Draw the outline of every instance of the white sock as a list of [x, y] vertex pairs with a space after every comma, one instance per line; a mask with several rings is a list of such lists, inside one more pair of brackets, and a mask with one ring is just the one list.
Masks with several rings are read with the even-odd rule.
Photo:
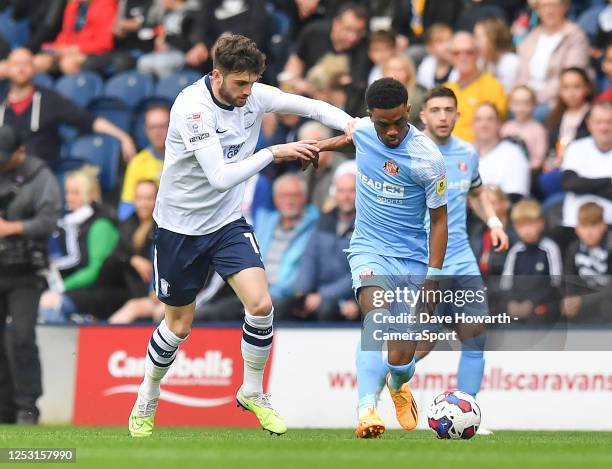
[[263, 392], [263, 379], [265, 367], [272, 347], [273, 331], [273, 308], [267, 316], [254, 316], [245, 310], [245, 318], [243, 326], [243, 337], [241, 343], [241, 349], [244, 362], [244, 375], [242, 389], [243, 393], [247, 395], [253, 395]]
[[169, 369], [176, 356], [177, 351], [180, 345], [188, 337], [180, 338], [173, 333], [168, 327], [164, 318], [153, 333], [149, 342], [145, 363], [145, 376], [139, 388], [139, 394], [146, 400], [158, 398], [160, 394], [160, 382]]

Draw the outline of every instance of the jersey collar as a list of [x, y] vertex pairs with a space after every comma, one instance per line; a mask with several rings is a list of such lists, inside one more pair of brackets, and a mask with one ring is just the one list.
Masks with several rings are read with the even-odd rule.
[[231, 106], [223, 103], [218, 100], [215, 96], [212, 89], [211, 79], [211, 75], [207, 74], [205, 77], [205, 84], [209, 91], [214, 104], [222, 109], [229, 111], [233, 111], [235, 106]]

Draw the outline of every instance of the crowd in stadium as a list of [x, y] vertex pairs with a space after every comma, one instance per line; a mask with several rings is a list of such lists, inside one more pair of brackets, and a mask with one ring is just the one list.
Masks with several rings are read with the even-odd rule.
[[[40, 297], [37, 320], [48, 323], [106, 321], [114, 324], [160, 320], [164, 309], [151, 290], [153, 210], [163, 159], [170, 107], [180, 90], [211, 70], [211, 46], [224, 31], [250, 36], [268, 56], [262, 82], [328, 102], [355, 116], [365, 116], [364, 93], [369, 83], [387, 75], [405, 83], [409, 96], [411, 125], [422, 127], [419, 112], [426, 91], [443, 83], [457, 94], [460, 116], [454, 135], [473, 144], [480, 157], [480, 173], [512, 243], [508, 253], [496, 253], [486, 226], [474, 219], [469, 226], [473, 249], [492, 294], [499, 297], [510, 314], [529, 324], [554, 321], [593, 322], [612, 319], [612, 295], [606, 286], [612, 269], [612, 154], [612, 5], [602, 0], [456, 0], [383, 0], [346, 3], [338, 0], [0, 0], [0, 8], [0, 220], [0, 254], [16, 248], [6, 240], [49, 234], [46, 250], [28, 245], [22, 249], [47, 252], [51, 263], [45, 278], [20, 286], [30, 299]], [[353, 154], [321, 153], [319, 169], [302, 172], [297, 164], [271, 165], [247, 183], [243, 212], [254, 226], [278, 320], [323, 321], [355, 321], [360, 318], [345, 252], [354, 227], [356, 171]], [[218, 275], [211, 271], [205, 288], [197, 297], [196, 321], [242, 320], [242, 303]], [[258, 148], [301, 139], [321, 140], [332, 136], [331, 129], [298, 117], [267, 115], [262, 126]], [[40, 199], [20, 216], [4, 210], [22, 182], [40, 184], [31, 190]], [[10, 179], [18, 167], [35, 158], [42, 159], [58, 180], [59, 192], [37, 166], [18, 181]], [[578, 279], [558, 297], [541, 293], [559, 285], [562, 276]], [[0, 280], [2, 302], [27, 300], [9, 297], [15, 286]], [[580, 298], [577, 280], [601, 292]], [[0, 278], [14, 274], [0, 263]], [[26, 157], [15, 158], [24, 143]], [[8, 308], [1, 306], [0, 318], [3, 322]]]

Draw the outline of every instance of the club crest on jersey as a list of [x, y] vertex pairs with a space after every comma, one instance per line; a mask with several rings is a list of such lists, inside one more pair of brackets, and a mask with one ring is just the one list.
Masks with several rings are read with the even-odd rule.
[[462, 172], [466, 172], [468, 171], [468, 167], [466, 162], [464, 160], [460, 160], [458, 164], [458, 169]]
[[446, 177], [442, 178], [436, 182], [436, 191], [438, 195], [442, 195], [446, 192], [447, 186], [447, 181]]
[[399, 166], [394, 162], [395, 161], [389, 160], [384, 163], [383, 170], [388, 174], [395, 176], [399, 173]]

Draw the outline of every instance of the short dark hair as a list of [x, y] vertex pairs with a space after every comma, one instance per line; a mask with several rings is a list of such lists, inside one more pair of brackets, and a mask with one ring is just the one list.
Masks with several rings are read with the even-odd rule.
[[343, 15], [347, 12], [351, 12], [359, 19], [367, 21], [369, 17], [368, 13], [368, 9], [364, 6], [357, 3], [351, 2], [343, 3], [338, 9], [334, 17], [337, 18]]
[[458, 104], [456, 95], [453, 90], [447, 87], [443, 86], [436, 86], [426, 93], [423, 103], [423, 107], [425, 107], [428, 101], [434, 98], [444, 97], [453, 99], [456, 108]]
[[396, 44], [396, 37], [395, 33], [389, 30], [376, 30], [370, 34], [369, 43], [370, 44], [377, 42], [385, 43], [394, 48]]
[[405, 86], [400, 82], [392, 78], [382, 78], [373, 82], [366, 90], [366, 105], [369, 110], [378, 109], [391, 109], [407, 103], [408, 99], [408, 93]]
[[217, 68], [225, 73], [238, 72], [247, 72], [261, 75], [265, 69], [265, 62], [266, 58], [265, 54], [260, 51], [254, 41], [244, 36], [236, 34], [223, 34], [218, 38], [213, 47], [213, 68]]

